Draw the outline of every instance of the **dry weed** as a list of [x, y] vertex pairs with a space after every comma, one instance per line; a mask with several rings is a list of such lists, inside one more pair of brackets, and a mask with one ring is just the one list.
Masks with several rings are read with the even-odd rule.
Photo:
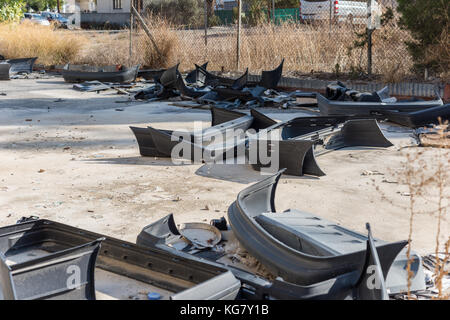
[[[447, 209], [449, 205], [450, 193], [449, 179], [450, 177], [450, 151], [447, 134], [443, 129], [447, 127], [447, 123], [436, 127], [436, 131], [437, 138], [433, 139], [437, 145], [444, 146], [440, 148], [419, 147], [405, 148], [403, 151], [405, 159], [400, 170], [395, 173], [398, 182], [404, 185], [408, 188], [409, 206], [403, 208], [409, 211], [409, 228], [407, 252], [408, 262], [407, 268], [408, 274], [408, 296], [411, 300], [413, 296], [410, 291], [411, 281], [413, 274], [411, 267], [413, 260], [411, 256], [411, 252], [413, 245], [412, 240], [414, 232], [414, 228], [418, 227], [415, 220], [418, 214], [427, 214], [433, 217], [436, 222], [436, 230], [435, 234], [430, 234], [430, 237], [435, 237], [435, 245], [434, 252], [437, 257], [443, 254], [445, 259], [437, 259], [436, 268], [434, 272], [435, 284], [439, 291], [436, 299], [448, 299], [442, 289], [442, 279], [447, 273], [444, 266], [450, 258], [449, 254], [450, 236], [442, 231], [448, 229], [448, 222]], [[400, 206], [398, 203], [395, 203], [377, 187], [376, 189], [380, 192], [384, 201], [388, 201], [391, 205]], [[446, 229], [442, 227], [445, 222]]]
[[68, 33], [63, 34], [55, 31], [52, 27], [36, 25], [26, 21], [20, 24], [0, 24], [0, 53], [7, 58], [38, 57], [38, 63], [45, 65], [65, 64], [74, 60], [79, 56], [83, 46], [87, 43], [85, 37]]

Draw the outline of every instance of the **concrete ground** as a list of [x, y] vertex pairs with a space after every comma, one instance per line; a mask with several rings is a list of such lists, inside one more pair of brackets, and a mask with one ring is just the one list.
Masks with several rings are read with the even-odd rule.
[[[0, 83], [0, 226], [12, 224], [23, 216], [35, 215], [133, 242], [143, 226], [173, 212], [177, 223], [208, 221], [226, 215], [227, 209], [241, 189], [264, 177], [247, 166], [217, 165], [173, 165], [169, 159], [144, 158], [140, 156], [135, 138], [128, 126], [152, 126], [165, 129], [192, 129], [194, 121], [201, 121], [205, 127], [209, 125], [210, 111], [189, 109], [172, 106], [167, 102], [144, 103], [140, 102], [126, 102], [127, 97], [118, 95], [113, 91], [98, 93], [84, 93], [77, 91], [57, 77], [47, 77], [43, 79], [17, 79]], [[320, 156], [317, 161], [327, 175], [319, 178], [283, 176], [279, 185], [276, 198], [277, 211], [294, 208], [319, 215], [356, 231], [365, 233], [365, 223], [370, 222], [375, 237], [388, 241], [408, 240], [410, 221], [410, 189], [401, 180], [407, 153], [413, 152], [415, 140], [411, 136], [411, 130], [399, 126], [382, 124], [385, 133], [395, 146], [388, 148], [346, 148]], [[421, 254], [429, 254], [435, 250], [437, 224], [435, 198], [426, 200], [417, 198], [417, 207], [431, 212], [414, 216], [412, 246]], [[260, 109], [264, 113], [280, 121], [299, 116], [303, 113], [273, 109]], [[447, 239], [450, 232], [448, 220], [441, 223], [441, 242]], [[434, 160], [439, 149], [429, 149], [430, 159]], [[435, 189], [428, 190], [435, 195]]]

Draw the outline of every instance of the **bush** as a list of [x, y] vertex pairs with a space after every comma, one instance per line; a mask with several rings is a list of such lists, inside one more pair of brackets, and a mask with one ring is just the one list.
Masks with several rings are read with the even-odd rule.
[[450, 4], [449, 0], [398, 0], [398, 10], [402, 15], [400, 19], [400, 25], [410, 31], [414, 40], [406, 42], [409, 51], [415, 63], [414, 68], [416, 72], [422, 73], [426, 67], [430, 71], [440, 73], [448, 73], [449, 67], [449, 51], [450, 43], [448, 35], [449, 24]]
[[0, 0], [0, 22], [9, 21], [16, 21], [20, 19], [23, 13], [23, 11], [25, 7], [25, 3], [21, 0]]
[[203, 0], [155, 0], [148, 4], [145, 9], [153, 16], [161, 16], [171, 24], [175, 26], [187, 25], [193, 27], [200, 27], [204, 25], [204, 4]]
[[78, 56], [82, 49], [86, 39], [78, 35], [74, 35], [55, 31], [51, 28], [47, 26], [39, 26], [27, 21], [20, 24], [4, 24], [0, 25], [0, 54], [8, 58], [38, 57], [38, 63], [48, 66], [58, 64], [64, 64], [70, 62]]
[[219, 17], [215, 15], [212, 15], [208, 17], [208, 27], [212, 27], [217, 26], [221, 24], [221, 21]]

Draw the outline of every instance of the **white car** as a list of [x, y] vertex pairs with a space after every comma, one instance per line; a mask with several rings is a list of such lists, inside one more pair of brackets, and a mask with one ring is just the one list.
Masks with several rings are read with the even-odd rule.
[[[302, 21], [324, 20], [329, 19], [338, 22], [365, 23], [367, 22], [368, 10], [367, 0], [300, 0], [300, 17]], [[376, 1], [372, 1], [372, 13], [378, 13], [382, 10]]]
[[25, 13], [23, 18], [22, 21], [24, 21], [28, 20], [35, 24], [46, 26], [50, 26], [50, 22], [39, 14], [31, 13]]

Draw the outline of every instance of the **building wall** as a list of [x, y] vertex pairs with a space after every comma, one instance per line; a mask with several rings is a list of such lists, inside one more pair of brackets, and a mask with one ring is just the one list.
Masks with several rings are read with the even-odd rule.
[[96, 1], [94, 0], [65, 0], [63, 5], [62, 8], [62, 13], [66, 13], [85, 12], [95, 12], [96, 8]]
[[232, 10], [233, 8], [238, 6], [238, 2], [235, 0], [231, 1], [224, 1], [223, 5], [223, 9], [226, 10]]
[[122, 9], [113, 9], [113, 0], [97, 0], [97, 12], [100, 13], [129, 13], [130, 11], [130, 0], [121, 0], [122, 4]]

